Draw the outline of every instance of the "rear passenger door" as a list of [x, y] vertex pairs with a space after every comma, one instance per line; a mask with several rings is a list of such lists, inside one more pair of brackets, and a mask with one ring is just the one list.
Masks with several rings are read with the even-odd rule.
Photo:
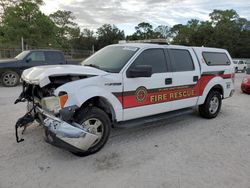
[[195, 55], [192, 49], [179, 47], [177, 48], [169, 48], [167, 51], [171, 60], [172, 83], [171, 88], [172, 86], [172, 92], [170, 96], [170, 100], [172, 101], [172, 110], [175, 110], [188, 107], [195, 106], [197, 102], [198, 98], [197, 88], [196, 88], [198, 80], [199, 80], [200, 76], [200, 69], [199, 64]]

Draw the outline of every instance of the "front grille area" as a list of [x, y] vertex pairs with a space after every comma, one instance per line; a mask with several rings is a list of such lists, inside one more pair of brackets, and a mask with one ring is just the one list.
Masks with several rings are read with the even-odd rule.
[[54, 88], [49, 87], [49, 86], [41, 88], [40, 86], [36, 85], [34, 85], [23, 82], [23, 98], [27, 99], [29, 101], [37, 101], [37, 102], [41, 101], [42, 98], [45, 97], [53, 96]]

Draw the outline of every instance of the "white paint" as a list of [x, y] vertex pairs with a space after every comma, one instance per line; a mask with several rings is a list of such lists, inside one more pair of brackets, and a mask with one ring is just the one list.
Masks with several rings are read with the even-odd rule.
[[[193, 85], [197, 83], [193, 81], [193, 76], [198, 76], [200, 79], [202, 72], [224, 71], [226, 75], [234, 73], [233, 63], [227, 51], [222, 49], [198, 47], [188, 47], [171, 45], [139, 44], [130, 43], [128, 44], [118, 44], [112, 46], [122, 46], [131, 48], [135, 47], [139, 48], [135, 55], [131, 58], [119, 73], [110, 73], [91, 67], [71, 65], [59, 65], [35, 67], [24, 71], [22, 78], [29, 83], [38, 84], [42, 87], [49, 83], [49, 76], [56, 75], [78, 74], [87, 75], [96, 75], [89, 78], [69, 82], [59, 87], [55, 91], [55, 95], [58, 95], [60, 91], [64, 91], [68, 93], [68, 100], [65, 105], [65, 107], [73, 105], [80, 106], [93, 97], [102, 97], [111, 105], [115, 113], [116, 120], [121, 121], [138, 118], [170, 111], [183, 108], [195, 106], [204, 103], [205, 100], [211, 88], [217, 84], [223, 86], [224, 98], [228, 97], [234, 88], [233, 83], [231, 78], [227, 79], [222, 79], [221, 77], [217, 76], [210, 81], [207, 85], [202, 96], [198, 97], [197, 96], [185, 99], [181, 99], [169, 102], [165, 102], [138, 107], [123, 109], [121, 103], [113, 93], [120, 93], [128, 91], [134, 91], [139, 87], [143, 86], [147, 89], [151, 89], [169, 87], [173, 87], [185, 85]], [[144, 50], [153, 48], [168, 49], [184, 49], [189, 51], [194, 62], [195, 70], [184, 72], [176, 72], [156, 73], [148, 78], [127, 78], [126, 72], [130, 66], [134, 61]], [[202, 51], [217, 52], [223, 52], [227, 54], [230, 60], [231, 64], [226, 66], [208, 66], [202, 59]], [[169, 85], [165, 84], [165, 78], [172, 78], [173, 83]], [[227, 83], [230, 83], [231, 87], [227, 88]], [[116, 85], [111, 83], [122, 83]]]

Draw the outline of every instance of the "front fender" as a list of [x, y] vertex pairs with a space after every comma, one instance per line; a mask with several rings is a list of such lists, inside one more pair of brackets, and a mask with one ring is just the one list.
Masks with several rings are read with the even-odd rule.
[[122, 105], [118, 99], [111, 93], [103, 88], [96, 86], [86, 86], [88, 87], [80, 88], [76, 91], [78, 92], [68, 92], [68, 99], [65, 105], [65, 107], [69, 106], [76, 105], [79, 107], [81, 106], [88, 100], [95, 97], [101, 97], [105, 99], [110, 103], [113, 108], [115, 115], [117, 121], [121, 121], [123, 116], [122, 117], [123, 108], [122, 110]]

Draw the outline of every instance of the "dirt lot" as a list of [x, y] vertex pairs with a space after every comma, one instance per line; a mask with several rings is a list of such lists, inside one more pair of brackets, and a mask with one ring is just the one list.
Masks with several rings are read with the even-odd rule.
[[7, 88], [0, 87], [0, 118], [1, 122], [0, 141], [0, 188], [10, 188], [63, 187], [67, 188], [90, 187], [125, 187], [162, 187], [166, 188], [197, 187], [226, 188], [230, 187], [241, 188], [250, 188], [250, 95], [240, 93], [240, 83], [245, 74], [239, 73], [236, 77], [236, 92], [234, 97], [223, 101], [222, 111], [216, 119], [210, 120], [202, 119], [195, 113], [146, 126], [128, 129], [114, 129], [106, 146], [97, 154], [83, 158], [77, 157], [68, 152], [52, 146], [43, 141], [43, 129], [36, 124], [27, 129], [24, 142], [19, 144], [15, 143], [14, 130], [15, 121], [24, 113], [24, 104], [13, 105], [13, 101], [19, 94], [21, 87]]

